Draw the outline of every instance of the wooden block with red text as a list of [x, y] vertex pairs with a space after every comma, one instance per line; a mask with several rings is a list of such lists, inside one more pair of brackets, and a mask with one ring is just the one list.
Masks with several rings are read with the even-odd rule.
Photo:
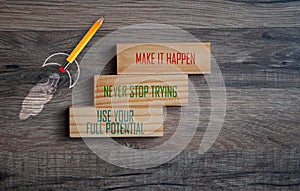
[[210, 73], [210, 43], [145, 43], [141, 44], [117, 44], [117, 73], [120, 74], [181, 74], [179, 73], [188, 74], [203, 74]]
[[146, 106], [124, 107], [120, 106], [116, 107], [106, 107], [104, 106], [99, 108], [84, 106], [73, 106], [69, 108], [70, 122], [70, 137], [152, 137], [163, 136], [163, 110], [162, 106]]
[[188, 104], [188, 75], [103, 75], [99, 76], [94, 76], [94, 106], [96, 107], [116, 105], [155, 105], [178, 106], [184, 105]]

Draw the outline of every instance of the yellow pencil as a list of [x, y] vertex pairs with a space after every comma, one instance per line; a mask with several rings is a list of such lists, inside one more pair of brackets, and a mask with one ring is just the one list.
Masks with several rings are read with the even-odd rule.
[[101, 18], [97, 20], [85, 35], [77, 45], [71, 53], [67, 58], [65, 63], [59, 68], [60, 72], [64, 73], [68, 67], [75, 59], [82, 50], [94, 35], [101, 26], [104, 20], [104, 19], [102, 16]]

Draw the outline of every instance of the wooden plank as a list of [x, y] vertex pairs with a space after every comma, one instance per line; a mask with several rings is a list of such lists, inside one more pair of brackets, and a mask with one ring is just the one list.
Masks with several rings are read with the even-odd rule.
[[110, 105], [145, 105], [154, 104], [170, 106], [175, 106], [186, 105], [188, 102], [188, 79], [187, 75], [101, 75], [94, 77], [94, 103], [95, 107], [98, 107]]
[[105, 16], [105, 21], [103, 29], [114, 30], [124, 26], [145, 23], [160, 23], [182, 28], [217, 28], [221, 29], [228, 28], [248, 28], [271, 27], [300, 27], [299, 16], [300, 2], [292, 0], [288, 1], [277, 0], [263, 1], [244, 0], [234, 1], [210, 0], [212, 1], [187, 1], [183, 0], [173, 1], [159, 1], [155, 0], [145, 1], [132, 1], [124, 3], [122, 0], [113, 1], [107, 0], [100, 1], [95, 0], [83, 1], [85, 0], [64, 2], [43, 0], [37, 2], [30, 0], [9, 0], [0, 2], [0, 30], [76, 30], [87, 30], [95, 20], [101, 16]]
[[[0, 157], [1, 176], [0, 185], [1, 190], [64, 190], [67, 188], [71, 190], [91, 190], [95, 191], [100, 189], [107, 190], [214, 190], [299, 190], [300, 172], [300, 165], [299, 160], [300, 156], [300, 152], [299, 148], [244, 150], [211, 151], [204, 154], [200, 154], [196, 151], [184, 151], [175, 158], [163, 165], [147, 169], [130, 169], [117, 167], [101, 159], [86, 147], [84, 149], [71, 151], [64, 149], [54, 151], [44, 150], [37, 151], [37, 150], [17, 152], [13, 151], [9, 152], [1, 150]], [[139, 160], [134, 155], [128, 156], [124, 151], [124, 159]]]
[[145, 43], [141, 44], [117, 44], [117, 73], [120, 74], [178, 74], [203, 74], [210, 73], [210, 43]]
[[163, 111], [161, 106], [145, 107], [146, 106], [124, 107], [100, 107], [102, 108], [86, 107], [73, 106], [69, 108], [70, 120], [70, 137], [152, 137], [163, 136]]

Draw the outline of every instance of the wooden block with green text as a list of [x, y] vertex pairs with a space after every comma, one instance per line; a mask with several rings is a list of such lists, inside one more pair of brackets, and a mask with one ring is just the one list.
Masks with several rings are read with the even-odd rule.
[[120, 74], [180, 74], [205, 74], [210, 73], [210, 43], [145, 43], [141, 44], [117, 44], [117, 73]]
[[162, 106], [144, 106], [124, 107], [120, 106], [116, 107], [107, 107], [103, 106], [98, 108], [85, 106], [73, 106], [69, 108], [70, 130], [70, 137], [152, 137], [163, 136], [163, 110]]
[[150, 104], [153, 105], [179, 106], [188, 104], [188, 75], [103, 75], [99, 76], [94, 76], [94, 106], [96, 107], [116, 105], [144, 105], [146, 106]]

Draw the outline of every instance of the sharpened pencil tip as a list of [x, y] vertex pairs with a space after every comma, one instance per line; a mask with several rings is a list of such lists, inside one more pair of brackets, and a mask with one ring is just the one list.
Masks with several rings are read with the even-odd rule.
[[104, 17], [99, 18], [96, 22], [98, 22], [102, 24], [103, 20], [104, 22]]

